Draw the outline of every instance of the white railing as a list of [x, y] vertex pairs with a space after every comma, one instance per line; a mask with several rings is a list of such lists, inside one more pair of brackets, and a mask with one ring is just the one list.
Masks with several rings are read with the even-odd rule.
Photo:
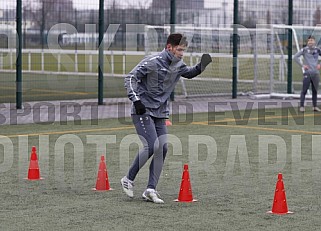
[[[24, 66], [23, 71], [28, 73], [63, 74], [71, 74], [71, 73], [79, 75], [97, 75], [98, 65], [98, 61], [95, 63], [97, 64], [96, 68], [93, 64], [94, 57], [98, 60], [98, 50], [72, 50], [32, 49], [23, 49], [22, 53], [23, 57], [23, 64], [28, 66]], [[146, 55], [146, 53], [142, 51], [117, 51], [108, 50], [104, 51], [104, 56], [110, 57], [110, 63], [105, 58], [105, 66], [106, 64], [110, 65], [109, 72], [105, 73], [113, 76], [117, 77], [120, 76], [124, 76], [126, 73], [126, 56], [137, 56], [142, 57]], [[15, 72], [16, 56], [16, 49], [0, 49], [0, 70], [4, 72]], [[89, 66], [84, 73], [84, 71], [79, 71], [79, 60], [78, 62], [80, 56], [86, 56], [85, 60], [89, 62], [85, 64]], [[72, 66], [72, 71], [66, 71], [61, 69], [65, 64], [62, 59], [68, 57], [71, 64], [73, 64], [69, 68], [70, 70]], [[57, 71], [48, 71], [45, 67], [47, 62], [55, 61]], [[115, 56], [121, 56], [122, 64], [120, 65], [115, 62]], [[121, 72], [115, 73], [115, 64], [121, 68]], [[50, 60], [46, 60], [46, 55], [53, 55], [53, 58]], [[41, 61], [37, 59], [32, 57], [34, 55], [40, 55]], [[34, 67], [41, 64], [40, 69]], [[137, 59], [137, 63], [140, 61]]]
[[[23, 61], [23, 73], [35, 75], [63, 75], [98, 76], [98, 50], [67, 50], [59, 49], [55, 50], [51, 49], [22, 49]], [[146, 55], [146, 51], [120, 51], [104, 50], [104, 71], [105, 77], [123, 77]], [[231, 78], [230, 71], [233, 59], [232, 54], [224, 53], [210, 53], [213, 59], [222, 59], [217, 62], [214, 61], [215, 65], [220, 65], [211, 71], [207, 71], [207, 76], [203, 75], [195, 80], [204, 82], [198, 87], [193, 86], [192, 88], [202, 89], [204, 84], [208, 86], [209, 81], [215, 82], [217, 86], [222, 85], [229, 85]], [[15, 73], [16, 53], [16, 49], [0, 49], [0, 73]], [[270, 59], [270, 54], [261, 54], [254, 56], [254, 54], [238, 54], [238, 60], [245, 59], [251, 60], [258, 59], [265, 59], [267, 64]], [[201, 53], [185, 52], [185, 59], [187, 64], [191, 66], [200, 61]], [[258, 82], [269, 81], [264, 77], [269, 75], [265, 72], [263, 73], [254, 73], [254, 79], [244, 79], [240, 80], [247, 83], [255, 82], [255, 79], [260, 79], [254, 84], [258, 84]], [[190, 95], [190, 90], [191, 86], [185, 86], [185, 81], [182, 77], [181, 82], [184, 96]], [[250, 69], [246, 70], [250, 75], [253, 75]], [[221, 93], [221, 86], [218, 91]], [[218, 72], [223, 75], [217, 75]], [[86, 60], [81, 62], [78, 60]], [[222, 87], [223, 92], [224, 87]]]
[[[23, 72], [29, 73], [60, 74], [95, 75], [97, 74], [98, 66], [98, 61], [94, 63], [97, 65], [95, 66], [93, 61], [94, 59], [98, 60], [98, 50], [67, 50], [59, 49], [55, 50], [51, 49], [22, 49], [23, 59], [23, 63], [24, 65]], [[128, 70], [126, 70], [126, 57], [137, 57], [135, 64], [139, 62], [141, 58], [147, 54], [143, 51], [122, 51], [104, 50], [104, 56], [111, 58], [109, 63], [106, 58], [104, 64], [110, 65], [106, 73], [105, 69], [105, 74], [117, 77], [123, 76], [127, 74]], [[16, 49], [0, 49], [0, 70], [4, 72], [11, 72], [15, 71], [16, 57]], [[202, 54], [200, 53], [187, 53], [185, 53], [190, 66], [198, 62]], [[79, 71], [79, 56], [85, 56], [86, 64], [86, 71]], [[211, 53], [212, 58], [225, 58], [229, 57], [232, 58], [231, 54], [219, 53]], [[45, 67], [48, 63], [53, 62], [56, 66], [54, 71], [48, 71]], [[66, 63], [63, 62], [63, 58], [68, 58], [70, 62], [68, 64], [68, 71], [61, 69]], [[239, 55], [238, 58], [253, 58], [253, 54], [247, 54], [245, 55]], [[121, 56], [121, 64], [115, 62], [115, 56]], [[265, 55], [260, 55], [259, 58], [269, 59], [271, 55], [267, 54]], [[54, 56], [51, 60], [46, 60], [46, 55], [52, 55]], [[33, 55], [39, 55], [41, 60], [39, 63], [39, 59], [33, 58]], [[118, 69], [117, 73], [115, 73], [115, 68], [116, 64]]]

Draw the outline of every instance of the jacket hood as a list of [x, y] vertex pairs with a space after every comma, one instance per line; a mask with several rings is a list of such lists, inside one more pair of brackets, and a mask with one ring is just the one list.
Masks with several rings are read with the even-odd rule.
[[165, 49], [164, 49], [162, 53], [164, 53], [165, 57], [166, 55], [166, 60], [167, 60], [172, 64], [177, 63], [182, 60], [174, 56], [174, 54], [169, 51]]

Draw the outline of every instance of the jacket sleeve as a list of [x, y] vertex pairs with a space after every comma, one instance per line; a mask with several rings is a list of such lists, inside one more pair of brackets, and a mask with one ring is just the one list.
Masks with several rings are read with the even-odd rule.
[[195, 77], [200, 74], [201, 74], [202, 70], [201, 72], [201, 63], [199, 63], [196, 65], [191, 67], [187, 66], [184, 62], [181, 67], [181, 74], [180, 74], [182, 77], [190, 79]]
[[138, 84], [141, 80], [143, 78], [147, 75], [146, 61], [142, 61], [126, 76], [124, 81], [124, 85], [127, 91], [127, 95], [129, 99], [133, 102], [140, 100], [139, 94], [138, 91]]
[[302, 54], [303, 55], [304, 52], [302, 48], [301, 50], [296, 53], [293, 58], [296, 63], [300, 66], [303, 67], [303, 62], [302, 64], [299, 58]]

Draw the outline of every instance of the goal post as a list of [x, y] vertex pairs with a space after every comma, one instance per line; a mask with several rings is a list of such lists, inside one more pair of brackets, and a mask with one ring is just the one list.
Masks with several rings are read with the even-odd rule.
[[[312, 35], [316, 38], [317, 46], [321, 46], [321, 27], [314, 27], [295, 25], [280, 25], [263, 24], [253, 28], [245, 28], [240, 25], [238, 29], [238, 54], [237, 63], [238, 67], [237, 82], [238, 95], [249, 95], [254, 98], [275, 96], [286, 97], [297, 97], [301, 90], [302, 80], [302, 69], [295, 63], [292, 68], [292, 94], [287, 94], [288, 80], [287, 76], [288, 72], [287, 61], [288, 41], [287, 37], [289, 28], [293, 33], [293, 55], [304, 46], [308, 36]], [[214, 27], [186, 25], [175, 25], [175, 32], [183, 33], [187, 38], [189, 45], [184, 60], [187, 65], [195, 65], [199, 60], [203, 53], [208, 53], [212, 56], [213, 61], [200, 76], [191, 80], [182, 79], [175, 90], [176, 95], [181, 95], [186, 97], [193, 96], [211, 96], [219, 95], [232, 96], [232, 75], [233, 59], [232, 52], [233, 46], [232, 41], [233, 31], [233, 27]], [[145, 50], [148, 55], [160, 51], [165, 48], [166, 39], [171, 31], [171, 25], [158, 26], [146, 25], [144, 38], [145, 44]]]
[[[295, 63], [292, 66], [292, 93], [290, 94], [287, 93], [287, 76], [288, 72], [287, 63], [288, 56], [283, 52], [286, 52], [288, 48], [287, 39], [287, 31], [291, 29], [293, 38], [294, 44], [292, 44], [293, 56], [296, 53], [306, 45], [307, 38], [311, 35], [315, 37], [316, 41], [316, 46], [321, 46], [321, 27], [315, 27], [299, 25], [271, 25], [271, 33], [272, 41], [278, 41], [277, 46], [276, 43], [271, 43], [271, 52], [270, 75], [270, 80], [271, 84], [270, 95], [271, 97], [288, 98], [299, 98], [302, 85], [302, 74], [305, 70]], [[279, 69], [279, 73], [282, 73], [282, 78], [277, 79], [275, 72], [277, 65]], [[300, 60], [302, 64], [303, 58], [301, 55]], [[311, 97], [308, 93], [307, 98]], [[275, 61], [279, 59], [279, 62]]]
[[[186, 97], [193, 96], [232, 96], [232, 91], [233, 43], [233, 27], [215, 27], [184, 25], [175, 25], [175, 32], [183, 33], [187, 38], [189, 45], [185, 54], [184, 62], [188, 65], [194, 65], [199, 62], [200, 58], [203, 53], [208, 53], [212, 56], [213, 61], [200, 76], [191, 80], [182, 79], [175, 90], [176, 95], [181, 95]], [[268, 65], [270, 58], [268, 42], [271, 29], [261, 28], [258, 29], [246, 28], [240, 25], [238, 29], [238, 57], [237, 61], [238, 67], [238, 75], [237, 79], [238, 85], [238, 95], [242, 95], [258, 93], [269, 93]], [[165, 47], [166, 39], [172, 30], [170, 25], [159, 26], [146, 25], [144, 38], [146, 55], [161, 51]]]

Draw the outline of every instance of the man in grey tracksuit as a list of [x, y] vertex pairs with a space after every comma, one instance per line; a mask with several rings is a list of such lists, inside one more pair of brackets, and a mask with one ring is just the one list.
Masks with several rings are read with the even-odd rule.
[[188, 67], [182, 60], [184, 51], [186, 50], [188, 44], [184, 35], [178, 33], [169, 35], [165, 49], [157, 55], [147, 56], [125, 77], [125, 86], [129, 98], [133, 103], [131, 114], [136, 130], [143, 144], [143, 148], [139, 151], [128, 172], [121, 180], [122, 187], [124, 191], [129, 197], [133, 197], [133, 182], [140, 169], [152, 155], [153, 157], [149, 169], [149, 178], [147, 188], [142, 195], [145, 200], [157, 203], [164, 203], [156, 190], [156, 187], [160, 176], [167, 151], [167, 129], [165, 123], [165, 119], [169, 118], [169, 98], [181, 76], [190, 79], [200, 74], [212, 60], [209, 54], [203, 54], [200, 63], [192, 67]]
[[[294, 59], [303, 69], [303, 82], [302, 89], [300, 97], [300, 112], [304, 112], [305, 110], [304, 106], [305, 98], [306, 93], [310, 86], [310, 83], [312, 83], [312, 96], [313, 110], [318, 112], [321, 111], [317, 106], [317, 93], [320, 79], [320, 75], [319, 71], [321, 67], [318, 60], [318, 57], [321, 56], [321, 49], [315, 46], [315, 39], [313, 36], [309, 36], [307, 41], [307, 45], [299, 51], [294, 55]], [[299, 57], [303, 56], [305, 62], [301, 63]]]

